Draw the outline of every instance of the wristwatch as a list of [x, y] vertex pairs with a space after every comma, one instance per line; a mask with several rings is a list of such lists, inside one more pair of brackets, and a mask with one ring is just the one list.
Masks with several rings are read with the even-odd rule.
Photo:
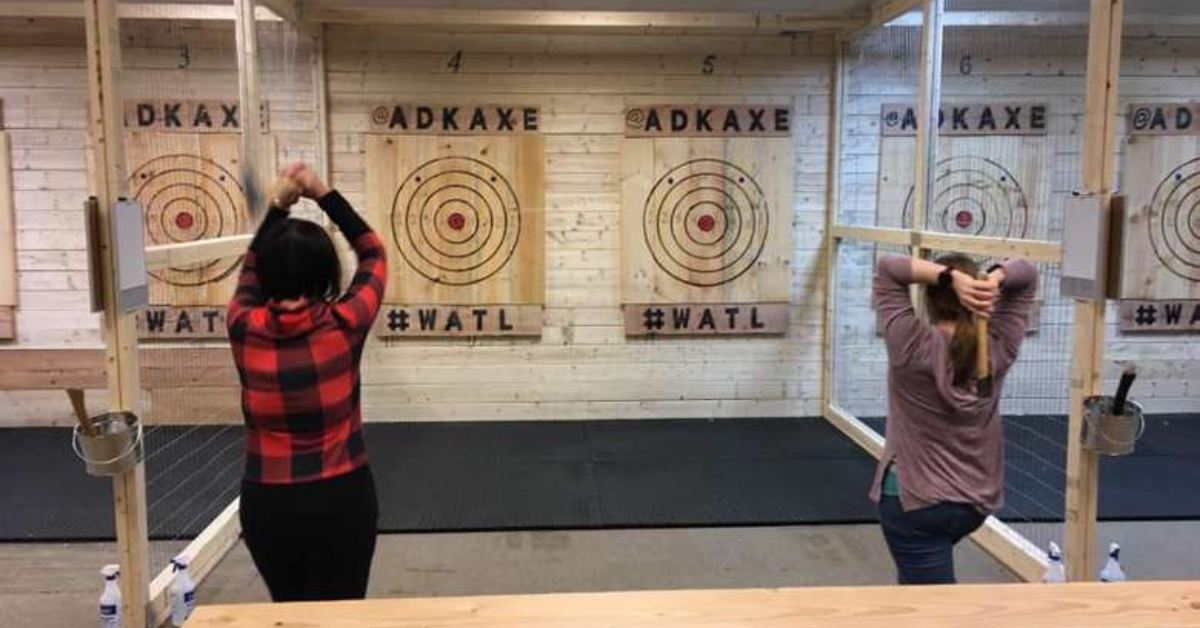
[[949, 267], [945, 267], [937, 276], [937, 287], [944, 289], [950, 289], [953, 285], [953, 269]]

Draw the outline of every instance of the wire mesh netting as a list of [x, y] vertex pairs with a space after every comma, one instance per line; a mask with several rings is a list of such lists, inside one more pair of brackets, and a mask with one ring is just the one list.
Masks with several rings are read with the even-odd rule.
[[[880, 170], [881, 152], [884, 148], [882, 129], [882, 110], [885, 105], [904, 104], [914, 105], [919, 86], [920, 37], [919, 14], [916, 27], [880, 28], [845, 42], [843, 52], [844, 65], [843, 106], [841, 145], [839, 206], [836, 210], [839, 224], [890, 227], [900, 227], [899, 215], [893, 221], [881, 221], [877, 210], [879, 190], [889, 184], [884, 178], [892, 175]], [[903, 158], [903, 163], [911, 163], [911, 152]]]
[[[985, 237], [1059, 240], [1062, 229], [1062, 204], [1078, 180], [1086, 32], [1079, 28], [1054, 27], [1054, 33], [1013, 28], [946, 28], [944, 43], [939, 135], [931, 168], [932, 182], [923, 229], [932, 232]], [[1070, 300], [1060, 297], [1057, 265], [1038, 263], [1040, 289], [1020, 357], [1006, 378], [1001, 401], [1005, 438], [1005, 508], [998, 514], [1039, 547], [1062, 540], [1067, 432], [1068, 383], [1073, 313]], [[916, 65], [919, 60], [920, 28], [905, 25], [882, 28], [849, 44], [846, 114], [842, 186], [854, 191], [843, 196], [838, 219], [843, 224], [914, 229], [914, 159], [916, 144]], [[909, 254], [909, 248], [843, 240], [839, 248], [835, 313], [835, 402], [883, 433], [885, 420], [887, 358], [870, 303], [871, 277], [880, 254]], [[880, 74], [894, 77], [891, 90], [879, 89]], [[855, 75], [877, 77], [858, 87]], [[1005, 124], [1019, 126], [1021, 132], [1005, 133]], [[985, 267], [994, 261], [974, 255]], [[946, 251], [928, 251], [933, 258]]]
[[[252, 190], [265, 194], [283, 163], [295, 160], [313, 161], [315, 153], [312, 41], [260, 7], [255, 25], [261, 122], [256, 136], [260, 163], [251, 165], [245, 158], [243, 128], [254, 120], [239, 99], [237, 28], [233, 21], [130, 20], [122, 24], [126, 130], [125, 146], [131, 196], [144, 206], [147, 246], [185, 243], [253, 232], [260, 214]], [[236, 281], [242, 257], [236, 256], [151, 270], [150, 307], [138, 313], [144, 388], [150, 394], [144, 410], [148, 525], [151, 573], [157, 573], [239, 495], [244, 453], [237, 379], [225, 339], [224, 312]]]

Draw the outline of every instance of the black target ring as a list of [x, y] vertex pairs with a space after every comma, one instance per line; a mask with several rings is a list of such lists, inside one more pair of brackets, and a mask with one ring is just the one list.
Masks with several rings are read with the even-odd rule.
[[[1009, 170], [997, 162], [983, 157], [964, 156], [947, 158], [938, 162], [933, 193], [926, 218], [926, 229], [950, 234], [995, 237], [1025, 238], [1028, 232], [1030, 205], [1021, 184]], [[902, 224], [904, 228], [911, 228], [915, 190], [910, 187], [903, 209]]]
[[[130, 176], [132, 196], [144, 206], [146, 239], [149, 245], [177, 244], [228, 236], [244, 233], [246, 226], [245, 196], [242, 188], [233, 174], [223, 166], [209, 159], [189, 154], [180, 153], [160, 156], [144, 162]], [[241, 255], [150, 271], [151, 276], [170, 285], [182, 287], [202, 286], [223, 279], [231, 274], [241, 262]]]
[[508, 179], [486, 162], [471, 157], [449, 156], [426, 161], [408, 174], [395, 193], [392, 204], [391, 223], [393, 239], [404, 260], [415, 271], [432, 282], [460, 286], [475, 284], [491, 277], [507, 265], [514, 254], [519, 241], [521, 220], [520, 200]]
[[658, 267], [677, 281], [697, 287], [713, 287], [733, 281], [755, 266], [766, 245], [769, 227], [769, 210], [765, 194], [752, 175], [731, 162], [717, 159], [705, 158], [686, 161], [661, 176], [648, 193], [643, 212], [643, 232], [646, 245]]
[[1170, 172], [1157, 186], [1150, 202], [1147, 226], [1150, 242], [1160, 263], [1174, 274], [1188, 281], [1200, 281], [1200, 157], [1185, 162]]

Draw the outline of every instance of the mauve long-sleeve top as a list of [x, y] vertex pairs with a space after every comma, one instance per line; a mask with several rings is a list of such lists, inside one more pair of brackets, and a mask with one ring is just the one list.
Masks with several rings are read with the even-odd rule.
[[989, 326], [989, 354], [993, 381], [991, 397], [980, 398], [971, 390], [953, 386], [953, 367], [949, 353], [950, 336], [917, 317], [910, 296], [911, 258], [887, 255], [879, 261], [872, 292], [878, 327], [882, 332], [888, 352], [886, 442], [870, 493], [871, 499], [879, 501], [884, 473], [892, 463], [899, 479], [901, 505], [907, 511], [944, 502], [971, 503], [983, 513], [992, 514], [1003, 506], [1003, 438], [998, 406], [1007, 371], [1017, 358], [1036, 291], [1037, 273], [1034, 266], [1025, 260], [1010, 260], [1003, 265], [1005, 277]]

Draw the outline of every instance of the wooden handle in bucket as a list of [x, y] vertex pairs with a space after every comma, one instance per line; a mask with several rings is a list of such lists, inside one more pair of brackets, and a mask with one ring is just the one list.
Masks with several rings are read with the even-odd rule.
[[84, 391], [80, 389], [72, 389], [66, 391], [72, 405], [76, 418], [79, 423], [84, 434], [90, 437], [96, 436], [96, 430], [92, 423], [87, 411], [84, 399]]

